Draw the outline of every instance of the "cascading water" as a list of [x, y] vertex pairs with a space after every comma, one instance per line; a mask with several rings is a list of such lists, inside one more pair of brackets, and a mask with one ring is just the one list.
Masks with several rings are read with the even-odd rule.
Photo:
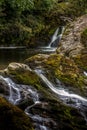
[[84, 71], [84, 75], [87, 76], [87, 72]]
[[34, 107], [39, 104], [42, 104], [42, 102], [40, 102], [38, 93], [35, 91], [30, 90], [32, 89], [28, 89], [28, 90], [31, 94], [33, 98], [34, 104], [30, 106], [29, 106], [25, 109], [25, 113], [28, 115], [30, 116], [28, 117], [32, 117], [31, 118], [34, 122], [35, 126], [35, 130], [48, 130], [48, 128], [42, 123], [45, 122], [49, 121], [49, 119], [47, 119], [36, 114], [36, 115], [31, 113], [30, 110]]
[[51, 47], [52, 43], [56, 40], [58, 36], [59, 28], [57, 28], [57, 29], [53, 35], [51, 41], [48, 46], [49, 47]]
[[57, 87], [49, 81], [43, 73], [42, 70], [38, 69], [35, 70], [36, 73], [42, 80], [53, 92], [59, 96], [62, 101], [68, 105], [73, 107], [79, 109], [86, 122], [87, 122], [87, 118], [85, 114], [86, 112], [87, 114], [87, 99], [80, 96], [76, 94], [70, 93], [70, 92], [65, 90], [62, 86], [61, 87], [59, 83], [59, 88]]
[[[25, 113], [30, 116], [34, 124], [35, 128], [35, 130], [51, 130], [51, 128], [50, 128], [45, 124], [50, 124], [48, 123], [52, 121], [52, 119], [48, 117], [45, 117], [36, 113], [32, 113], [32, 109], [33, 109], [38, 106], [40, 105], [43, 106], [44, 102], [41, 102], [39, 98], [39, 95], [36, 89], [31, 86], [27, 85], [22, 85], [14, 83], [10, 78], [5, 78], [2, 76], [0, 76], [1, 81], [7, 82], [6, 83], [9, 89], [9, 96], [6, 98], [12, 103], [18, 105], [19, 103], [19, 106], [21, 102], [28, 99], [28, 97], [33, 101], [31, 105], [27, 104], [27, 106], [23, 109], [25, 109]], [[86, 112], [87, 114], [87, 99], [80, 96], [76, 94], [70, 93], [68, 90], [66, 91], [61, 84], [61, 83], [59, 80], [57, 83], [59, 87], [57, 87], [48, 80], [44, 74], [44, 72], [40, 69], [36, 69], [35, 71], [36, 73], [42, 80], [54, 93], [58, 95], [61, 100], [66, 104], [73, 107], [78, 109], [84, 118], [87, 123], [87, 118], [85, 114]]]
[[49, 48], [53, 47], [57, 47], [59, 42], [60, 42], [61, 39], [64, 31], [64, 27], [63, 26], [58, 28], [57, 29], [53, 35], [51, 41], [48, 46]]
[[58, 27], [54, 33], [49, 44], [47, 45], [49, 46], [40, 47], [41, 51], [44, 52], [52, 52], [56, 51], [57, 48], [59, 43], [61, 40], [64, 30], [64, 26], [60, 26], [62, 27]]
[[34, 106], [38, 104], [42, 104], [39, 99], [39, 94], [38, 94], [36, 89], [31, 86], [27, 85], [23, 85], [14, 83], [10, 78], [6, 78], [2, 76], [0, 76], [0, 80], [5, 83], [6, 83], [9, 90], [9, 96], [6, 96], [3, 94], [4, 97], [8, 99], [7, 100], [13, 104], [17, 105], [21, 106], [19, 105], [24, 101], [25, 103], [28, 98], [29, 98], [33, 101], [31, 105], [27, 105], [27, 107], [25, 109], [25, 113], [30, 116], [33, 121], [36, 125], [35, 126], [35, 130], [48, 130], [48, 128], [42, 123], [45, 122], [49, 121], [49, 119], [44, 118], [38, 115], [33, 115], [35, 114], [30, 113], [30, 109], [34, 107]]
[[5, 78], [2, 76], [0, 76], [0, 80], [1, 79], [6, 82], [9, 88], [9, 96], [8, 100], [12, 103], [15, 104], [20, 100], [21, 100], [20, 90], [19, 90], [17, 85], [9, 78]]

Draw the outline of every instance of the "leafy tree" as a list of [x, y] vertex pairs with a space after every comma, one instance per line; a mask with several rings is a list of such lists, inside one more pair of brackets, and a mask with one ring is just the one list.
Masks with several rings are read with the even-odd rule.
[[54, 5], [57, 1], [58, 0], [34, 0], [35, 8], [35, 9], [40, 11], [44, 11], [52, 9]]
[[27, 10], [32, 10], [30, 9], [34, 8], [34, 4], [33, 0], [0, 0], [0, 8], [4, 9], [4, 11], [3, 12], [7, 14], [5, 15], [9, 18], [14, 17], [19, 17], [22, 12], [22, 11]]

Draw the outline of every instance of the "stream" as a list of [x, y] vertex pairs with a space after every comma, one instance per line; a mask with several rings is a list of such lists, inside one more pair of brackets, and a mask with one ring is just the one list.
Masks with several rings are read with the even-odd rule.
[[[23, 107], [24, 105], [24, 110], [27, 115], [29, 115], [29, 116], [32, 120], [33, 121], [35, 130], [50, 130], [52, 129], [47, 126], [45, 125], [53, 120], [52, 119], [34, 113], [32, 113], [32, 108], [34, 108], [34, 107], [39, 105], [43, 106], [44, 104], [44, 102], [40, 101], [40, 97], [38, 92], [34, 87], [30, 85], [26, 85], [18, 84], [14, 83], [10, 78], [5, 78], [7, 77], [0, 76], [0, 81], [1, 81], [6, 84], [7, 88], [9, 92], [9, 94], [7, 95], [3, 94], [4, 97], [10, 102], [15, 105], [21, 106], [21, 103]], [[51, 91], [57, 95], [60, 100], [67, 105], [71, 106], [79, 110], [82, 115], [87, 123], [87, 117], [86, 112], [87, 114], [87, 99], [82, 97], [78, 95], [73, 93], [72, 91], [72, 93], [68, 90], [66, 90], [62, 85], [61, 87], [61, 83], [58, 79], [57, 86], [56, 86], [50, 81], [48, 79], [45, 75], [45, 72], [44, 72], [40, 69], [36, 69], [34, 70], [35, 72], [47, 86]], [[31, 104], [30, 102], [31, 99]]]

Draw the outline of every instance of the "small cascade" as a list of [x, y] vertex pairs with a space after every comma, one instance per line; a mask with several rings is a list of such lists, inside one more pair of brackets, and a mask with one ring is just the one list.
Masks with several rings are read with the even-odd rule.
[[56, 51], [57, 48], [59, 43], [61, 40], [64, 30], [64, 26], [61, 26], [57, 28], [53, 35], [49, 44], [47, 45], [49, 46], [43, 46], [38, 48], [41, 49], [41, 52], [51, 52], [51, 53]]
[[4, 93], [3, 95], [6, 99], [7, 97], [7, 100], [13, 104], [17, 105], [21, 106], [19, 105], [24, 101], [25, 103], [28, 98], [32, 100], [33, 101], [31, 105], [28, 105], [28, 101], [27, 103], [27, 107], [25, 109], [25, 113], [30, 116], [32, 120], [35, 125], [35, 130], [49, 130], [44, 124], [43, 122], [49, 122], [50, 119], [47, 118], [47, 119], [44, 117], [42, 117], [37, 114], [32, 114], [32, 112], [30, 110], [34, 107], [39, 104], [42, 104], [42, 102], [40, 102], [39, 98], [39, 94], [38, 94], [36, 89], [31, 86], [27, 85], [23, 85], [14, 83], [10, 78], [6, 78], [2, 76], [0, 76], [0, 78], [2, 82], [4, 81], [6, 83], [9, 90], [9, 95], [8, 97], [4, 96]]
[[87, 76], [87, 72], [84, 71], [84, 75]]
[[68, 105], [76, 108], [80, 110], [82, 115], [85, 119], [85, 121], [87, 121], [87, 117], [85, 116], [85, 112], [87, 112], [87, 99], [80, 96], [76, 94], [70, 93], [68, 89], [67, 92], [62, 86], [61, 87], [59, 82], [59, 87], [57, 87], [48, 80], [41, 70], [37, 69], [35, 71], [36, 73], [42, 80], [54, 93], [58, 95], [63, 102]]
[[51, 39], [51, 41], [48, 46], [51, 47], [52, 43], [57, 39], [59, 31], [59, 28], [57, 28], [53, 35]]
[[21, 101], [20, 89], [19, 91], [18, 85], [13, 82], [10, 78], [5, 78], [2, 76], [0, 76], [0, 80], [1, 78], [3, 82], [4, 80], [7, 84], [9, 89], [9, 97], [8, 99], [11, 103], [16, 104], [20, 99]]
[[59, 42], [60, 42], [61, 39], [64, 31], [64, 27], [63, 26], [58, 28], [57, 29], [53, 35], [51, 41], [48, 46], [48, 48], [55, 47], [57, 47]]
[[39, 97], [38, 93], [29, 89], [28, 90], [31, 94], [33, 98], [34, 104], [30, 106], [28, 106], [25, 110], [25, 112], [28, 116], [29, 114], [29, 118], [30, 116], [33, 121], [35, 125], [35, 130], [48, 130], [48, 129], [44, 124], [45, 121], [46, 123], [50, 121], [51, 120], [47, 118], [47, 119], [38, 115], [39, 114], [33, 114], [31, 113], [31, 109], [37, 105], [41, 104], [42, 106], [42, 103], [39, 99]]

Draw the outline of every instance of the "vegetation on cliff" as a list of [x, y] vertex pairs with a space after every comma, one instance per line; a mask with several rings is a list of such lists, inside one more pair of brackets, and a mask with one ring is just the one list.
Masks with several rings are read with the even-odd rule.
[[16, 0], [18, 1], [12, 0], [13, 1], [7, 0], [1, 0], [0, 3], [0, 45], [7, 45], [5, 46], [14, 45], [24, 45], [32, 47], [36, 46], [39, 44], [44, 44], [40, 42], [46, 41], [44, 42], [47, 42], [50, 38], [50, 37], [53, 33], [55, 29], [56, 28], [60, 25], [63, 25], [70, 21], [70, 19], [72, 19], [85, 13], [86, 13], [87, 10], [86, 9], [87, 1], [75, 0], [77, 1], [69, 0], [71, 1], [65, 0], [67, 1], [50, 0], [46, 0], [42, 1], [38, 0], [39, 1], [33, 0]]

